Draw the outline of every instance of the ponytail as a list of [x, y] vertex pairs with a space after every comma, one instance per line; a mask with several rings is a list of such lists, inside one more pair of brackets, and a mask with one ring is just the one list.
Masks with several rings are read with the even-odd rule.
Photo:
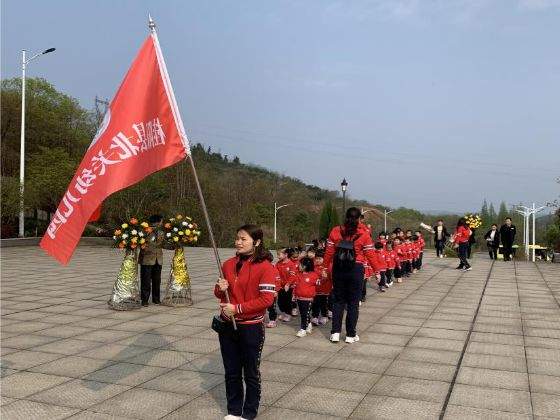
[[344, 232], [344, 235], [348, 236], [352, 236], [356, 234], [360, 219], [361, 211], [355, 207], [351, 207], [347, 209], [345, 216], [345, 220], [343, 228]]

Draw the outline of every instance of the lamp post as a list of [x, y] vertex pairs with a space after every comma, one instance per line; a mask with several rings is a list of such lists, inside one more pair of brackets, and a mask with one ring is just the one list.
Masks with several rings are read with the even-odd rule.
[[532, 203], [532, 223], [533, 225], [532, 230], [533, 228], [532, 235], [532, 261], [535, 262], [535, 250], [536, 244], [535, 240], [536, 232], [536, 213], [537, 213], [543, 210], [546, 206], [542, 206], [537, 208], [535, 207], [535, 203]]
[[274, 204], [274, 242], [276, 245], [277, 241], [277, 213], [281, 208], [286, 207], [291, 205], [293, 204], [286, 204], [279, 206], [278, 207], [276, 201]]
[[341, 185], [341, 188], [343, 196], [343, 217], [344, 217], [346, 210], [346, 192], [348, 184], [348, 183], [344, 177], [343, 179], [340, 185]]
[[26, 60], [26, 51], [22, 49], [22, 88], [21, 118], [20, 153], [20, 200], [19, 223], [19, 237], [24, 237], [24, 219], [25, 215], [24, 208], [24, 185], [25, 163], [25, 104], [26, 82], [25, 75], [27, 65], [33, 60], [39, 56], [55, 51], [55, 48], [50, 48], [38, 53], [37, 53], [30, 58]]
[[384, 210], [384, 231], [386, 234], [387, 230], [387, 215], [393, 212], [395, 210], [391, 210], [387, 211], [385, 208]]

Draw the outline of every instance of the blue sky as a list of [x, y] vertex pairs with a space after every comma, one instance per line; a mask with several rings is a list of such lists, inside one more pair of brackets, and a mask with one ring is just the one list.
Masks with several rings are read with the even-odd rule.
[[350, 196], [390, 206], [404, 206], [427, 210], [469, 211], [478, 209], [483, 199], [513, 203], [546, 202], [559, 195], [559, 185], [553, 181], [560, 175], [560, 43], [560, 0], [444, 0], [296, 1], [47, 1], [6, 0], [2, 1], [2, 77], [19, 76], [21, 48], [32, 52], [54, 46], [58, 50], [31, 63], [28, 75], [45, 77], [61, 90], [79, 99], [82, 105], [92, 109], [95, 95], [111, 99], [147, 33], [147, 13], [153, 14], [188, 136], [225, 153], [329, 189], [337, 189], [342, 177], [348, 178]]

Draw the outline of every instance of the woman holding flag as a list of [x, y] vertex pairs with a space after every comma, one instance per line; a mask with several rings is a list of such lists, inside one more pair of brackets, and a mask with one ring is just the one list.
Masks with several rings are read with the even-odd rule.
[[[265, 338], [264, 315], [268, 307], [273, 304], [277, 292], [276, 287], [280, 280], [278, 272], [271, 263], [263, 242], [263, 231], [255, 225], [244, 225], [238, 229], [235, 243], [236, 255], [224, 262], [222, 269], [224, 278], [220, 278], [213, 293], [220, 299], [222, 325], [217, 327], [213, 324], [213, 328], [218, 332], [225, 373], [225, 382], [228, 414], [225, 419], [254, 419], [257, 415], [261, 395], [260, 372], [260, 360]], [[246, 384], [244, 393], [243, 380]]]

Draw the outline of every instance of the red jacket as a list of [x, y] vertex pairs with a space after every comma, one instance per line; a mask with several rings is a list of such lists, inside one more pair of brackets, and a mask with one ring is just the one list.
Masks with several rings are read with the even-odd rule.
[[386, 251], [385, 252], [385, 259], [387, 263], [387, 269], [393, 269], [400, 265], [400, 261], [398, 257], [397, 252], [394, 250], [388, 250]]
[[[374, 272], [379, 272], [377, 258], [375, 257], [373, 244], [369, 230], [366, 226], [360, 223], [355, 234], [354, 247], [356, 255], [356, 262], [359, 263], [364, 264], [368, 263], [372, 268]], [[324, 265], [332, 268], [333, 259], [337, 245], [343, 238], [342, 226], [336, 226], [331, 231], [327, 241], [324, 259]], [[345, 235], [344, 239], [351, 240], [352, 238]]]
[[374, 250], [376, 261], [377, 259], [377, 266], [378, 268], [376, 272], [380, 272], [388, 270], [387, 269], [387, 262], [385, 258], [385, 251], [382, 249], [376, 249]]
[[423, 237], [424, 236], [419, 236], [418, 242], [420, 247], [420, 252], [424, 252], [423, 251], [425, 247], [425, 241]]
[[469, 239], [471, 234], [471, 230], [463, 226], [459, 226], [455, 231], [455, 235], [454, 242], [459, 244], [462, 243], [468, 242]]
[[[274, 301], [276, 294], [276, 285], [280, 281], [278, 272], [272, 264], [267, 260], [257, 263], [247, 260], [243, 261], [242, 265], [238, 273], [236, 271], [236, 265], [239, 260], [238, 255], [225, 261], [222, 267], [224, 277], [229, 283], [228, 291], [231, 304], [235, 305], [236, 309], [235, 319], [238, 324], [255, 324], [263, 321], [265, 311]], [[216, 284], [214, 291], [215, 296], [220, 299], [221, 303], [226, 303], [225, 293], [219, 290], [219, 288]], [[227, 318], [222, 312], [222, 318]]]
[[309, 272], [297, 273], [297, 280], [294, 292], [296, 299], [305, 300], [312, 300], [316, 294], [316, 289], [319, 282], [319, 275], [314, 271]]
[[278, 270], [280, 278], [280, 287], [283, 288], [287, 284], [291, 286], [295, 284], [296, 280], [296, 275], [298, 271], [298, 264], [289, 259], [285, 261], [281, 261], [277, 262], [276, 267]]

